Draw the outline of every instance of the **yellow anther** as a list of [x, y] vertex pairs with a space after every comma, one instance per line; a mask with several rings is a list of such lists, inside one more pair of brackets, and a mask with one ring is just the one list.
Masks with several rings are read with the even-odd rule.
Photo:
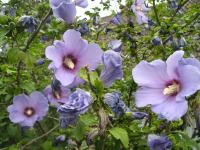
[[178, 93], [180, 90], [180, 85], [175, 82], [173, 82], [173, 84], [168, 86], [163, 90], [163, 94], [166, 95], [172, 95]]
[[75, 65], [73, 61], [71, 61], [73, 60], [67, 57], [64, 59], [64, 64], [70, 69], [74, 69], [75, 67]]
[[58, 92], [57, 93], [55, 90], [54, 95], [56, 99], [61, 99], [61, 98]]
[[142, 9], [141, 5], [139, 5], [135, 7], [136, 11], [141, 11]]

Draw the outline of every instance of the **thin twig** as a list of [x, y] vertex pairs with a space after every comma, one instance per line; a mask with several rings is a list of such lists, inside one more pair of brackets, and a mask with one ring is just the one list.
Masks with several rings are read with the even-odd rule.
[[30, 145], [39, 140], [48, 135], [60, 126], [58, 125], [56, 125], [56, 126], [47, 132], [38, 137], [35, 138], [30, 141], [19, 149], [21, 150], [25, 149], [28, 145]]
[[155, 0], [153, 0], [153, 9], [155, 14], [156, 20], [158, 24], [159, 26], [160, 24], [160, 23], [157, 11], [156, 7]]
[[181, 5], [179, 5], [172, 17], [170, 22], [174, 20], [172, 19], [174, 19], [176, 15], [182, 8], [189, 0], [185, 0]]
[[21, 71], [20, 73], [21, 69], [22, 62], [21, 59], [18, 63], [17, 68], [17, 73], [16, 80], [18, 87], [20, 85], [20, 81], [21, 81], [20, 77]]
[[25, 53], [27, 51], [30, 45], [39, 32], [41, 28], [48, 18], [52, 13], [52, 9], [50, 9], [45, 17], [43, 18], [35, 32], [34, 32], [28, 40], [28, 41], [24, 49]]

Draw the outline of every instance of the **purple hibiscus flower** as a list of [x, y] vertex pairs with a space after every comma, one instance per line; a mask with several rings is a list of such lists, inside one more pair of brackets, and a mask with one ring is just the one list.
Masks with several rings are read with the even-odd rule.
[[86, 0], [75, 0], [73, 3], [72, 0], [50, 0], [50, 7], [52, 8], [54, 16], [55, 16], [60, 19], [64, 20], [66, 23], [70, 24], [74, 22], [76, 15], [76, 6], [83, 7], [81, 8], [86, 8], [88, 5], [88, 1]]
[[146, 23], [148, 23], [148, 18], [145, 14], [148, 10], [149, 12], [149, 8], [146, 7], [144, 3], [144, 0], [137, 0], [132, 4], [131, 8], [133, 12], [134, 13], [135, 13], [138, 24], [140, 25], [144, 23], [148, 24]]
[[68, 100], [65, 104], [60, 106], [57, 111], [60, 113], [60, 121], [61, 127], [66, 127], [67, 125], [76, 123], [76, 119], [79, 114], [83, 114], [84, 113], [88, 110], [88, 108], [92, 102], [92, 97], [89, 95], [91, 94], [80, 89], [77, 89], [75, 92], [70, 95]]
[[48, 99], [51, 104], [57, 107], [61, 105], [62, 104], [66, 103], [71, 92], [71, 91], [68, 87], [60, 86], [60, 89], [58, 90], [53, 90], [51, 86], [50, 85], [48, 86], [44, 89], [44, 93]]
[[143, 107], [147, 105], [152, 105], [152, 111], [158, 114], [163, 116], [170, 121], [172, 120], [176, 120], [183, 116], [187, 112], [188, 106], [187, 102], [184, 98], [193, 94], [200, 89], [200, 74], [199, 65], [200, 67], [199, 61], [193, 58], [183, 59], [184, 51], [177, 51], [168, 58], [166, 62], [164, 62], [161, 60], [156, 60], [149, 63], [145, 61], [140, 62], [133, 70], [133, 78], [140, 87], [135, 95], [135, 101], [137, 107]]
[[13, 104], [9, 106], [8, 105], [7, 111], [9, 112], [9, 116], [10, 120], [14, 123], [18, 123], [22, 126], [32, 127], [36, 121], [39, 121], [43, 119], [43, 118], [46, 114], [48, 110], [48, 101], [42, 93], [36, 91], [30, 94], [32, 95], [29, 96], [22, 94], [18, 95], [13, 98]]
[[107, 87], [111, 86], [114, 81], [118, 79], [122, 79], [123, 75], [122, 68], [122, 59], [119, 53], [112, 50], [109, 50], [105, 52], [102, 57], [103, 67], [103, 69], [101, 73], [100, 78], [103, 82], [106, 87]]
[[172, 145], [172, 143], [168, 138], [167, 136], [158, 136], [154, 134], [149, 134], [148, 137], [148, 144], [150, 148], [150, 150], [167, 150], [171, 149]]
[[54, 45], [50, 46], [47, 47], [45, 53], [47, 58], [53, 61], [53, 65], [52, 62], [49, 67], [49, 68], [53, 68], [55, 75], [56, 79], [60, 81], [62, 85], [66, 86], [72, 83], [77, 75], [78, 72], [80, 68], [88, 66], [89, 70], [91, 71], [97, 68], [99, 64], [101, 61], [101, 59], [103, 52], [100, 47], [96, 44], [94, 43], [89, 45], [87, 41], [82, 39], [81, 36], [80, 32], [70, 29], [65, 32], [63, 36], [64, 41], [57, 41], [59, 40], [54, 41]]

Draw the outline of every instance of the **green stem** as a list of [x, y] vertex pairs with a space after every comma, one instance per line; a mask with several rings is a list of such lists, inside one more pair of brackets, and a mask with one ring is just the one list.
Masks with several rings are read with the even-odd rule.
[[159, 26], [160, 24], [161, 26], [159, 19], [156, 6], [155, 1], [156, 0], [153, 0], [153, 9], [155, 14], [156, 20]]
[[51, 129], [47, 132], [38, 137], [35, 138], [30, 141], [26, 144], [19, 149], [22, 150], [23, 150], [28, 146], [32, 144], [45, 137], [45, 136], [49, 136], [48, 135], [59, 127], [59, 125], [56, 125], [55, 127]]

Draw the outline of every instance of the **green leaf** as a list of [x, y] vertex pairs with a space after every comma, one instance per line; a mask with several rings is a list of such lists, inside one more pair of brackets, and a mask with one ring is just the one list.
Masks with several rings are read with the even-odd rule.
[[82, 141], [82, 138], [83, 140], [85, 133], [86, 135], [86, 126], [80, 119], [77, 123], [76, 127], [74, 128], [73, 132], [72, 132], [75, 137], [77, 141]]
[[16, 48], [11, 48], [13, 49], [9, 49], [7, 53], [8, 59], [11, 63], [16, 63], [25, 58], [25, 53]]
[[125, 148], [128, 148], [129, 143], [129, 139], [128, 134], [126, 130], [122, 128], [115, 127], [109, 130], [109, 131], [114, 137], [115, 138], [120, 140]]
[[184, 150], [188, 150], [188, 148], [191, 148], [195, 150], [199, 150], [200, 149], [200, 145], [198, 145], [198, 143], [193, 139], [189, 137], [189, 136], [182, 132], [177, 131], [176, 130], [174, 134], [171, 135], [176, 139], [177, 144], [178, 143], [180, 143], [180, 148], [181, 146]]
[[96, 124], [97, 122], [97, 121], [94, 115], [92, 114], [88, 114], [80, 116], [80, 121], [83, 122], [86, 126], [90, 126]]

